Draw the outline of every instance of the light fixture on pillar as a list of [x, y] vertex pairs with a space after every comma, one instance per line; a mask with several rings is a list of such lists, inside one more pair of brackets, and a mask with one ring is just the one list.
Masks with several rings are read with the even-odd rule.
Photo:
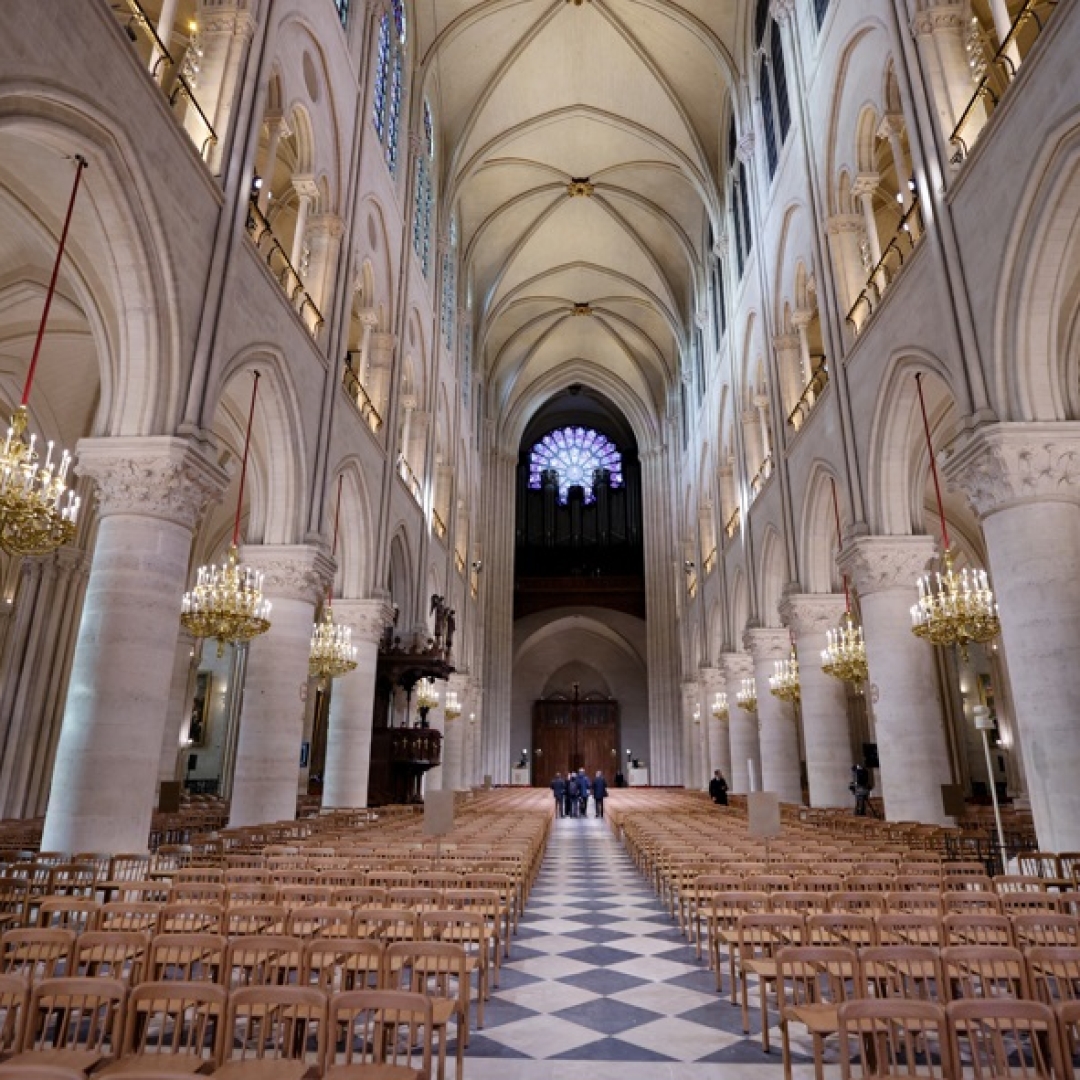
[[[827, 630], [827, 647], [821, 652], [822, 670], [827, 674], [846, 682], [861, 684], [867, 680], [868, 668], [862, 627], [856, 623], [852, 612], [848, 579], [846, 573], [843, 577], [845, 600], [845, 613], [838, 628]], [[842, 537], [835, 480], [832, 480], [832, 494], [838, 541], [838, 551], [842, 550]]]
[[[352, 643], [352, 628], [334, 623], [332, 607], [332, 582], [328, 590], [321, 620], [314, 625], [309, 654], [309, 675], [328, 680], [346, 675], [357, 667], [357, 648]], [[332, 557], [336, 559], [340, 517], [340, 509], [343, 477], [339, 475], [332, 552]]]
[[54, 456], [54, 442], [46, 442], [44, 463], [36, 445], [36, 433], [26, 437], [29, 397], [53, 298], [82, 174], [89, 163], [77, 154], [75, 176], [20, 404], [12, 416], [0, 457], [0, 548], [14, 556], [45, 555], [74, 539], [80, 500], [66, 486], [72, 459], [67, 449]]
[[799, 667], [795, 649], [793, 644], [789, 658], [774, 661], [774, 673], [769, 679], [770, 694], [796, 705], [800, 701], [801, 693]]
[[701, 711], [700, 704], [695, 704], [692, 715], [693, 721], [695, 725], [700, 725], [701, 721]]
[[1000, 632], [1000, 623], [996, 602], [985, 569], [964, 567], [959, 573], [955, 570], [921, 382], [921, 372], [915, 377], [942, 533], [942, 569], [932, 574], [924, 574], [918, 581], [919, 599], [911, 608], [912, 632], [936, 645], [959, 645], [962, 658], [967, 659], [968, 642], [986, 643]]
[[741, 686], [737, 693], [736, 698], [738, 707], [748, 712], [756, 712], [757, 708], [757, 698], [756, 683], [754, 678], [746, 678], [741, 681]]
[[712, 715], [718, 720], [724, 720], [728, 718], [729, 714], [729, 710], [727, 698], [727, 694], [722, 692], [717, 692], [712, 703]]
[[434, 679], [423, 679], [418, 683], [417, 696], [417, 709], [420, 719], [420, 727], [428, 728], [428, 712], [439, 705], [439, 697], [435, 686]]
[[448, 723], [460, 717], [462, 711], [461, 706], [457, 692], [452, 690], [447, 690], [444, 706], [444, 715]]
[[205, 565], [198, 568], [196, 587], [184, 594], [180, 619], [182, 626], [197, 638], [215, 638], [218, 644], [217, 654], [221, 658], [226, 644], [240, 644], [269, 630], [271, 605], [262, 595], [263, 573], [239, 564], [239, 543], [240, 521], [254, 412], [260, 375], [256, 370], [254, 380], [240, 475], [233, 534], [226, 560], [222, 565]]

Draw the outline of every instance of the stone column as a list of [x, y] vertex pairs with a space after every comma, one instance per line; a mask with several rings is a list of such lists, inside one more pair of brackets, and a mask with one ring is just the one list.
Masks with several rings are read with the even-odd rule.
[[[209, 152], [208, 159], [214, 171], [220, 172], [221, 154], [226, 143], [239, 94], [239, 84], [257, 24], [249, 0], [199, 0], [197, 12], [200, 40], [203, 50], [196, 92], [199, 104], [213, 125], [219, 141]], [[194, 123], [190, 110], [185, 122]]]
[[972, 95], [974, 86], [965, 48], [965, 32], [968, 15], [965, 4], [957, 0], [926, 0], [912, 20], [912, 30], [930, 86], [932, 104], [937, 114], [944, 141], [949, 138]]
[[737, 706], [736, 695], [744, 679], [754, 677], [754, 661], [748, 653], [725, 653], [720, 656], [729, 693], [729, 715], [731, 771], [727, 777], [732, 794], [747, 793], [750, 789], [750, 774], [752, 770], [756, 789], [761, 791], [761, 754], [757, 712], [749, 713]]
[[884, 116], [877, 129], [877, 136], [888, 140], [898, 179], [900, 203], [905, 214], [912, 206], [913, 193], [909, 185], [912, 176], [911, 167], [903, 146], [903, 135], [905, 128], [903, 114], [891, 113]]
[[800, 663], [801, 711], [807, 766], [810, 806], [815, 807], [849, 806], [851, 801], [849, 790], [852, 745], [845, 684], [822, 671], [820, 656], [827, 643], [827, 631], [838, 626], [845, 610], [844, 597], [832, 594], [790, 594], [780, 602], [781, 615], [794, 634]]
[[458, 704], [463, 713], [457, 717], [452, 719], [445, 715], [445, 694], [444, 698], [444, 715], [445, 719], [442, 755], [443, 787], [449, 790], [464, 790], [467, 786], [464, 781], [466, 727], [468, 727], [468, 718], [464, 708], [468, 702], [468, 679], [466, 675], [454, 674], [446, 682], [446, 693], [455, 692], [458, 698]]
[[[863, 221], [860, 214], [835, 214], [827, 220], [827, 232], [830, 251], [837, 279], [838, 301], [845, 317], [866, 285], [867, 273], [860, 255], [860, 242], [863, 231]], [[862, 318], [869, 313], [863, 311]]]
[[392, 419], [388, 415], [391, 379], [393, 368], [396, 337], [389, 333], [374, 332], [371, 336], [370, 359], [370, 385], [366, 388], [379, 415], [383, 421], [381, 431], [385, 438], [389, 438], [393, 427]]
[[953, 449], [943, 468], [949, 483], [962, 489], [981, 519], [1000, 616], [1015, 718], [1040, 849], [1050, 851], [1080, 851], [1080, 788], [1076, 776], [1080, 753], [1080, 671], [1076, 651], [1080, 636], [1080, 481], [1076, 465], [1080, 458], [1080, 423], [1001, 423], [981, 427]]
[[264, 574], [264, 594], [272, 603], [270, 630], [249, 644], [232, 792], [229, 826], [233, 828], [295, 819], [300, 755], [308, 684], [308, 660], [316, 607], [333, 575], [333, 563], [320, 549], [310, 545], [280, 546], [244, 546], [240, 560]]
[[378, 326], [378, 313], [372, 309], [367, 309], [360, 313], [359, 318], [362, 327], [359, 348], [360, 357], [358, 374], [362, 385], [370, 397], [372, 393], [371, 378], [371, 342], [372, 336]]
[[338, 599], [333, 604], [335, 621], [352, 628], [352, 639], [357, 651], [357, 668], [348, 675], [336, 680], [331, 694], [322, 803], [323, 809], [362, 808], [367, 806], [371, 745], [378, 646], [384, 627], [392, 622], [392, 607], [382, 600], [360, 600]]
[[318, 189], [313, 177], [296, 175], [292, 179], [292, 185], [298, 196], [298, 207], [291, 247], [290, 261], [299, 278], [306, 284], [308, 275], [305, 271], [303, 255], [308, 228], [308, 219], [312, 208], [318, 197]]
[[281, 138], [289, 133], [289, 129], [281, 113], [267, 112], [264, 119], [267, 129], [268, 140], [261, 172], [262, 183], [257, 196], [257, 207], [266, 216], [272, 194], [272, 180]]
[[336, 214], [324, 213], [310, 218], [308, 233], [310, 252], [306, 286], [320, 312], [328, 311], [332, 298], [333, 287], [345, 225], [343, 219]]
[[928, 536], [883, 536], [855, 538], [838, 556], [838, 566], [858, 588], [869, 670], [868, 687], [873, 705], [879, 754], [881, 790], [888, 820], [948, 824], [942, 805], [941, 786], [953, 782], [932, 647], [911, 633], [910, 609], [917, 599], [917, 579], [935, 555], [935, 542]]
[[227, 479], [208, 449], [184, 438], [118, 438], [82, 439], [78, 446], [79, 472], [97, 482], [99, 528], [77, 642], [42, 841], [43, 849], [70, 852], [134, 852], [146, 850], [151, 817], [156, 802], [159, 761], [167, 712], [180, 611], [196, 521], [207, 502], [222, 493]]
[[703, 697], [704, 695], [703, 709], [708, 725], [708, 738], [709, 756], [706, 782], [711, 779], [715, 770], [719, 768], [730, 783], [732, 767], [732, 760], [729, 730], [730, 704], [728, 714], [717, 717], [714, 712], [714, 703], [718, 694], [725, 694], [726, 684], [723, 671], [719, 668], [707, 667], [702, 669]]
[[880, 176], [875, 173], [861, 173], [856, 178], [851, 190], [853, 195], [858, 199], [861, 207], [866, 238], [868, 242], [871, 262], [871, 267], [876, 267], [882, 256], [882, 248], [875, 213], [873, 199], [880, 181]]
[[801, 376], [802, 358], [800, 351], [800, 340], [797, 334], [779, 334], [773, 336], [773, 345], [777, 358], [777, 366], [780, 373], [781, 395], [786, 419], [800, 399], [806, 380]]
[[159, 781], [182, 780], [183, 771], [180, 765], [180, 749], [186, 739], [192, 706], [195, 678], [201, 653], [201, 643], [185, 629], [181, 628], [175, 649], [168, 707], [159, 766]]
[[802, 797], [799, 741], [797, 723], [792, 705], [772, 695], [769, 689], [769, 679], [774, 673], [775, 662], [790, 657], [790, 635], [786, 629], [755, 628], [746, 631], [744, 641], [753, 659], [758, 701], [757, 715], [760, 727], [760, 747], [763, 790], [777, 793], [782, 802], [802, 804]]
[[682, 706], [681, 710], [682, 730], [682, 767], [683, 785], [689, 790], [700, 789], [700, 777], [702, 770], [702, 741], [701, 737], [703, 718], [701, 707], [701, 690], [699, 682], [695, 679], [684, 679], [682, 685]]

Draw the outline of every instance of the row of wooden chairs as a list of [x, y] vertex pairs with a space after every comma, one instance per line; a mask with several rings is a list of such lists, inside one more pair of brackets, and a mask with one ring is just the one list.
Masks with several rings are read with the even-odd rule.
[[229, 991], [212, 983], [172, 981], [141, 984], [130, 990], [120, 980], [75, 977], [44, 980], [30, 989], [15, 977], [0, 977], [0, 997], [11, 1056], [0, 1064], [0, 1077], [27, 1080], [40, 1067], [67, 1068], [74, 1077], [151, 1076], [212, 1075], [222, 1080], [260, 1080], [314, 1076], [335, 1080], [393, 1076], [402, 1080], [429, 1080], [435, 1043], [438, 1039], [438, 1077], [443, 1080], [450, 1032], [457, 1038], [457, 1077], [463, 1076], [463, 1052], [468, 1036], [467, 1005], [457, 987], [462, 976], [462, 952], [454, 945], [398, 946], [393, 971], [383, 986], [330, 994], [311, 986], [250, 986]]

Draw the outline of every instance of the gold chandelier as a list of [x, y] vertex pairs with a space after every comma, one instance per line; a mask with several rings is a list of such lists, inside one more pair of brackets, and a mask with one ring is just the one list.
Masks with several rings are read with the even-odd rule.
[[447, 690], [444, 706], [444, 716], [448, 722], [458, 718], [461, 714], [462, 710], [457, 691]]
[[741, 681], [741, 686], [737, 693], [736, 698], [738, 707], [748, 712], [755, 712], [757, 709], [757, 700], [756, 683], [754, 678], [746, 678]]
[[770, 693], [783, 700], [796, 704], [800, 701], [801, 692], [798, 660], [793, 646], [789, 659], [774, 661], [774, 674], [769, 678]]
[[827, 630], [827, 647], [821, 652], [822, 670], [829, 675], [847, 682], [862, 683], [867, 679], [868, 673], [865, 645], [862, 628], [856, 624], [851, 611], [847, 610], [842, 617], [839, 628]]
[[729, 715], [729, 709], [728, 705], [727, 694], [723, 692], [717, 692], [713, 699], [712, 708], [712, 715], [719, 720], [727, 719]]
[[196, 586], [183, 596], [180, 620], [182, 625], [196, 638], [215, 638], [218, 644], [217, 655], [222, 657], [226, 643], [240, 644], [269, 630], [271, 605], [262, 595], [263, 573], [239, 564], [239, 533], [241, 508], [245, 482], [253, 417], [260, 375], [256, 370], [242, 461], [233, 535], [226, 560], [222, 565], [205, 565], [198, 568]]
[[962, 658], [967, 659], [967, 647], [970, 642], [986, 643], [1000, 632], [1000, 621], [996, 602], [986, 571], [980, 568], [966, 567], [959, 572], [955, 570], [921, 382], [921, 373], [917, 373], [915, 377], [942, 532], [942, 570], [922, 575], [918, 581], [919, 599], [911, 608], [912, 632], [935, 645], [958, 645]]
[[[843, 578], [845, 598], [845, 611], [838, 628], [827, 631], [827, 647], [821, 652], [822, 670], [826, 674], [844, 681], [859, 684], [865, 682], [868, 676], [868, 666], [862, 627], [855, 621], [851, 608], [851, 600], [847, 574]], [[842, 535], [835, 481], [831, 479], [833, 506], [838, 539], [838, 551], [842, 551]]]
[[417, 709], [420, 719], [420, 727], [428, 728], [428, 712], [439, 705], [439, 698], [433, 678], [425, 678], [419, 682], [417, 692]]
[[[352, 672], [357, 666], [357, 648], [352, 643], [352, 627], [334, 623], [332, 607], [332, 586], [328, 588], [322, 619], [314, 624], [309, 655], [309, 675], [325, 679], [337, 678]], [[343, 476], [339, 475], [332, 552], [332, 557], [336, 559]]]
[[41, 462], [36, 433], [27, 437], [29, 397], [53, 298], [82, 174], [88, 163], [84, 157], [75, 156], [76, 172], [20, 405], [13, 414], [0, 458], [0, 548], [14, 556], [44, 555], [72, 541], [75, 535], [80, 499], [68, 490], [67, 483], [72, 457], [65, 448], [54, 461], [54, 442], [45, 443], [45, 460]]

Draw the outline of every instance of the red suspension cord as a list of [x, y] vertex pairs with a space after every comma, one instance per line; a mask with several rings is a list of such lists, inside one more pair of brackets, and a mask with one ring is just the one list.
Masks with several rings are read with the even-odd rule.
[[[837, 490], [834, 478], [830, 477], [835, 522], [838, 536], [838, 552], [842, 552], [842, 538], [839, 509]], [[846, 612], [850, 614], [851, 610], [850, 595], [848, 578], [845, 572], [843, 575], [843, 582], [845, 597]]]
[[239, 547], [239, 538], [242, 502], [245, 486], [250, 444], [260, 373], [255, 371], [250, 409], [244, 446], [240, 479], [232, 542], [235, 547]]
[[923, 373], [919, 372], [915, 376], [921, 413], [933, 480], [942, 533], [943, 542], [945, 551], [949, 550], [950, 544], [938, 472], [934, 455], [930, 429], [921, 381]]

